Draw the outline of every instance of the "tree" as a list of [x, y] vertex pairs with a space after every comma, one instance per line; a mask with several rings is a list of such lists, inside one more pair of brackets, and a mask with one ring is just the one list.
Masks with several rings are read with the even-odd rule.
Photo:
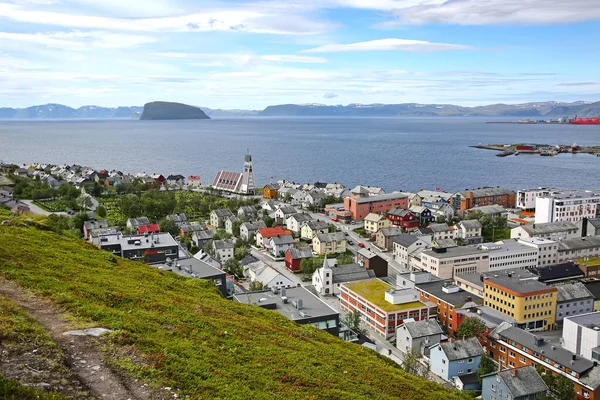
[[249, 286], [249, 290], [251, 291], [255, 291], [267, 289], [267, 285], [263, 285], [261, 282], [257, 281], [252, 281]]
[[424, 364], [420, 362], [421, 354], [415, 351], [412, 351], [405, 354], [401, 367], [404, 371], [416, 376], [427, 378], [429, 374], [430, 370], [429, 363]]
[[275, 221], [274, 219], [268, 216], [267, 215], [264, 219], [264, 222], [267, 227], [272, 227]]
[[446, 223], [446, 219], [445, 215], [438, 215], [436, 218], [436, 222], [439, 223]]
[[575, 394], [573, 382], [567, 377], [559, 374], [556, 378], [556, 383], [554, 389], [555, 398], [558, 400], [575, 400]]
[[317, 268], [319, 268], [319, 264], [317, 261], [316, 263], [314, 258], [306, 258], [301, 261], [301, 265], [300, 268], [301, 272], [307, 275], [312, 275]]
[[243, 278], [243, 268], [240, 262], [234, 258], [230, 258], [230, 259], [226, 261], [223, 267], [223, 270], [227, 273], [234, 276], [239, 279]]
[[103, 206], [98, 206], [97, 210], [96, 211], [98, 215], [102, 218], [105, 218], [107, 214], [106, 208]]
[[496, 369], [496, 365], [492, 358], [488, 356], [488, 355], [484, 353], [481, 358], [479, 366], [477, 372], [477, 376], [480, 383], [482, 382], [482, 376], [494, 372]]
[[241, 260], [247, 256], [249, 252], [249, 248], [245, 246], [239, 246], [241, 247], [237, 247], [234, 251], [234, 256], [236, 260]]
[[345, 254], [340, 254], [342, 255], [338, 255], [336, 259], [336, 263], [339, 267], [339, 265], [344, 265], [353, 263], [353, 258], [351, 255]]
[[350, 329], [355, 332], [364, 334], [365, 330], [362, 324], [361, 314], [358, 310], [354, 310], [345, 314], [342, 318], [342, 324], [346, 325]]
[[485, 323], [480, 319], [476, 317], [469, 317], [467, 316], [462, 319], [458, 325], [456, 333], [457, 338], [461, 338], [479, 337], [483, 335], [487, 330]]
[[235, 223], [234, 221], [232, 228], [233, 236], [238, 237], [240, 236], [240, 227], [242, 223], [242, 221], [236, 221]]
[[479, 210], [475, 210], [475, 211], [469, 213], [465, 218], [465, 220], [475, 220], [473, 219], [479, 220], [483, 217], [483, 213]]
[[82, 194], [82, 195], [78, 197], [77, 202], [78, 206], [85, 211], [93, 206], [93, 204], [92, 200], [90, 196], [86, 194]]
[[163, 220], [159, 221], [159, 225], [161, 232], [165, 232], [169, 233], [173, 236], [178, 236], [179, 234], [179, 228], [175, 222], [167, 219], [161, 219]]
[[544, 382], [548, 387], [551, 391], [553, 391], [556, 385], [556, 378], [552, 373], [548, 372], [538, 364], [536, 364], [536, 370], [541, 377]]

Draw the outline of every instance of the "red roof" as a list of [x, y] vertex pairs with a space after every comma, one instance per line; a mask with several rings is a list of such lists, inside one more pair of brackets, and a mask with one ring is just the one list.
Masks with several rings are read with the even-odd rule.
[[269, 228], [263, 228], [259, 229], [259, 232], [263, 238], [268, 238], [280, 235], [292, 235], [292, 232], [288, 230], [284, 230], [282, 227], [278, 226], [277, 227]]
[[151, 233], [159, 233], [160, 231], [158, 224], [151, 224], [147, 225], [143, 225], [139, 227], [138, 226], [137, 232], [138, 234]]
[[188, 181], [192, 180], [192, 181], [196, 180], [200, 181], [200, 176], [189, 176], [188, 179]]

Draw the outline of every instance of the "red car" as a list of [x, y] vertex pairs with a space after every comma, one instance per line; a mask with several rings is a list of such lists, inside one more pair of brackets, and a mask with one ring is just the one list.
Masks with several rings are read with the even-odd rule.
[[358, 247], [364, 248], [366, 246], [361, 242], [359, 242], [358, 245]]
[[338, 222], [339, 219], [337, 217], [333, 217], [330, 219], [334, 222]]

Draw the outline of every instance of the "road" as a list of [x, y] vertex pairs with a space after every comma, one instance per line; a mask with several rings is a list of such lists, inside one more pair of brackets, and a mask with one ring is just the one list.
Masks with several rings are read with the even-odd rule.
[[34, 204], [32, 200], [19, 200], [23, 203], [27, 204], [32, 214], [40, 215], [44, 215], [47, 216], [51, 214], [61, 215], [68, 216], [68, 214], [64, 212], [49, 212], [45, 210]]

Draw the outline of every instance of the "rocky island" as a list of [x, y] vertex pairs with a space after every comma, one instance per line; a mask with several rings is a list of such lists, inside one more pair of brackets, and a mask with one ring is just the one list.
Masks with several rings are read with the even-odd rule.
[[140, 120], [170, 120], [193, 119], [211, 119], [200, 108], [180, 103], [168, 102], [162, 102], [158, 101], [156, 102], [152, 102], [145, 104]]

